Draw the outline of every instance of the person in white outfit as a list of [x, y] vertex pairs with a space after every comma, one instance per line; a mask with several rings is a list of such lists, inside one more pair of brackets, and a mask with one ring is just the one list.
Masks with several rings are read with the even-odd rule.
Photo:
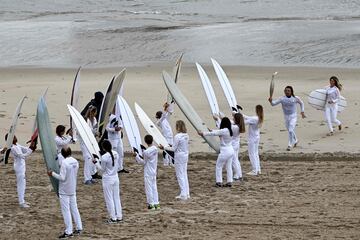
[[223, 187], [222, 181], [223, 183], [222, 174], [223, 166], [226, 165], [227, 177], [227, 183], [223, 186], [227, 187], [231, 187], [233, 182], [232, 165], [232, 161], [234, 154], [234, 150], [232, 146], [232, 140], [233, 134], [231, 125], [231, 121], [227, 117], [223, 117], [220, 124], [220, 129], [212, 130], [209, 132], [197, 132], [201, 136], [220, 136], [220, 153], [218, 156], [216, 164], [216, 187]]
[[260, 129], [263, 122], [264, 118], [263, 108], [262, 105], [258, 105], [255, 107], [256, 115], [257, 116], [249, 116], [243, 115], [244, 117], [245, 125], [249, 125], [248, 132], [248, 151], [250, 162], [252, 167], [252, 171], [251, 171], [246, 174], [255, 176], [261, 173], [261, 169], [260, 165], [259, 152], [258, 153], [260, 138]]
[[[173, 132], [169, 122], [169, 118], [170, 116], [173, 112], [174, 107], [174, 103], [169, 104], [165, 103], [163, 107], [164, 107], [164, 111], [158, 111], [155, 116], [157, 120], [156, 124], [158, 125], [163, 135], [167, 141], [172, 147], [173, 143]], [[163, 162], [164, 166], [170, 166], [168, 165], [172, 163], [173, 156], [172, 152], [165, 153], [167, 152], [163, 152]]]
[[180, 194], [176, 197], [177, 199], [186, 200], [190, 198], [189, 184], [187, 172], [187, 168], [189, 155], [189, 135], [187, 134], [187, 130], [185, 124], [181, 119], [176, 122], [176, 129], [177, 133], [174, 138], [174, 143], [172, 147], [168, 146], [165, 147], [160, 145], [160, 149], [162, 149], [175, 152], [174, 153], [175, 169], [176, 175], [180, 189]]
[[71, 129], [69, 129], [65, 136], [65, 130], [66, 130], [65, 126], [61, 125], [58, 125], [56, 128], [56, 132], [55, 141], [57, 149], [57, 154], [58, 152], [57, 158], [58, 156], [57, 160], [59, 164], [60, 168], [61, 166], [62, 160], [64, 159], [61, 153], [62, 148], [63, 148], [69, 145], [70, 144], [74, 144], [75, 142], [72, 135], [73, 133]]
[[[80, 147], [81, 149], [84, 161], [84, 183], [87, 185], [91, 185], [95, 183], [95, 180], [91, 176], [97, 173], [96, 167], [92, 162], [93, 158], [92, 156], [85, 145], [80, 136], [79, 137]], [[85, 119], [87, 123], [92, 131], [95, 137], [96, 136], [97, 124], [96, 116], [97, 110], [95, 106], [89, 106], [89, 107], [85, 115]]]
[[240, 133], [245, 133], [245, 124], [243, 115], [240, 113], [236, 113], [233, 115], [232, 132], [233, 130], [232, 144], [234, 151], [234, 155], [232, 161], [232, 166], [234, 171], [233, 178], [234, 180], [239, 181], [242, 179], [242, 170], [240, 161], [239, 157], [240, 141]]
[[123, 127], [122, 124], [121, 119], [118, 119], [115, 114], [111, 114], [109, 120], [108, 125], [107, 123], [106, 129], [108, 133], [108, 139], [110, 142], [113, 148], [113, 150], [117, 152], [119, 157], [118, 160], [118, 170], [119, 174], [121, 172], [128, 173], [128, 171], [124, 168], [123, 163], [124, 157], [123, 148], [123, 144], [120, 133]]
[[338, 104], [340, 100], [340, 91], [342, 90], [342, 86], [339, 81], [339, 79], [335, 76], [331, 76], [329, 82], [330, 80], [330, 85], [325, 88], [326, 90], [325, 116], [326, 120], [330, 132], [326, 135], [330, 136], [333, 135], [333, 123], [334, 123], [338, 126], [339, 132], [342, 128], [342, 123], [337, 119], [338, 105]]
[[150, 210], [160, 210], [160, 206], [157, 188], [157, 180], [156, 182], [157, 174], [158, 151], [157, 147], [153, 146], [153, 137], [150, 135], [146, 135], [144, 138], [145, 143], [147, 144], [148, 148], [143, 150], [143, 155], [141, 156], [138, 152], [134, 152], [135, 161], [139, 164], [144, 165], [144, 183], [147, 202], [148, 208]]
[[120, 196], [120, 189], [119, 185], [120, 185], [118, 174], [118, 156], [117, 152], [112, 150], [111, 143], [107, 140], [102, 141], [102, 149], [106, 152], [103, 156], [102, 154], [100, 163], [94, 159], [94, 162], [98, 169], [102, 170], [102, 181], [104, 197], [109, 216], [110, 217], [107, 221], [107, 223], [112, 224], [122, 222], [123, 218], [122, 211]]
[[273, 106], [277, 105], [281, 103], [282, 104], [283, 114], [284, 112], [285, 125], [288, 131], [288, 144], [287, 151], [290, 151], [292, 147], [296, 147], [298, 143], [298, 140], [296, 136], [295, 131], [297, 120], [297, 110], [296, 105], [299, 104], [301, 109], [301, 114], [302, 118], [306, 118], [304, 111], [304, 104], [302, 100], [297, 96], [294, 95], [294, 91], [292, 87], [293, 86], [286, 86], [284, 90], [285, 96], [281, 97], [277, 100], [273, 100], [271, 96], [269, 99], [268, 99], [272, 106]]
[[[28, 203], [26, 202], [25, 201], [26, 179], [26, 165], [25, 161], [28, 156], [36, 149], [36, 145], [35, 141], [31, 143], [30, 147], [24, 147], [17, 143], [17, 139], [14, 135], [13, 142], [13, 143], [11, 147], [11, 153], [14, 158], [14, 165], [13, 165], [16, 176], [17, 189], [19, 206], [22, 208], [26, 208], [30, 207]], [[6, 134], [5, 139], [6, 140], [7, 140], [8, 134]]]
[[[59, 195], [61, 210], [63, 217], [65, 225], [65, 230], [63, 234], [58, 237], [60, 238], [65, 238], [72, 237], [73, 234], [77, 235], [81, 234], [83, 229], [80, 214], [78, 209], [76, 196], [77, 176], [79, 167], [79, 163], [75, 158], [71, 157], [71, 147], [64, 147], [61, 151], [61, 153], [64, 159], [63, 159], [59, 174], [50, 170], [47, 174], [59, 180]], [[74, 233], [73, 231], [72, 217], [74, 221], [76, 226]]]

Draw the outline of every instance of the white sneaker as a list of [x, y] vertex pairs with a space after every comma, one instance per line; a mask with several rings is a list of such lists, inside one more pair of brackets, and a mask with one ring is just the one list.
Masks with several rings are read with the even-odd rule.
[[20, 208], [29, 208], [30, 206], [28, 204], [24, 203], [22, 204], [20, 204]]
[[182, 197], [183, 196], [179, 195], [174, 198], [176, 199], [181, 199]]
[[249, 171], [251, 172], [246, 173], [247, 175], [256, 176], [258, 174], [254, 171]]

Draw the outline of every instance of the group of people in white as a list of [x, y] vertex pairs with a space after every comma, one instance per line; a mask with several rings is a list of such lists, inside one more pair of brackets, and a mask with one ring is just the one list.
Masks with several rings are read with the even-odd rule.
[[[163, 166], [174, 166], [176, 175], [180, 190], [176, 198], [184, 201], [190, 199], [190, 192], [187, 171], [189, 156], [189, 136], [184, 121], [178, 120], [175, 124], [176, 133], [174, 137], [169, 119], [174, 107], [174, 103], [164, 103], [164, 110], [156, 113], [157, 124], [170, 146], [154, 146], [152, 135], [145, 135], [144, 140], [146, 146], [142, 146], [142, 156], [135, 150], [133, 154], [137, 163], [144, 166], [144, 183], [148, 210], [160, 210], [160, 205], [156, 181], [158, 162], [158, 148], [163, 150]], [[234, 181], [241, 181], [243, 177], [241, 165], [239, 159], [240, 135], [245, 132], [245, 126], [248, 125], [248, 153], [252, 170], [246, 174], [253, 176], [261, 174], [261, 168], [259, 155], [260, 129], [264, 120], [264, 113], [262, 105], [255, 105], [255, 116], [248, 116], [239, 112], [233, 112], [231, 121], [228, 117], [220, 116], [214, 116], [215, 121], [220, 122], [218, 129], [197, 133], [202, 136], [218, 136], [220, 140], [220, 152], [217, 159], [215, 173], [216, 187], [231, 187]], [[118, 118], [112, 113], [106, 126], [107, 137], [99, 142], [102, 149], [103, 155], [98, 159], [90, 154], [78, 135], [84, 161], [84, 184], [89, 185], [94, 184], [96, 179], [102, 179], [103, 193], [109, 216], [107, 223], [112, 224], [121, 222], [123, 218], [120, 196], [118, 173], [127, 173], [124, 167], [124, 152], [122, 140], [122, 128], [121, 119]], [[57, 161], [60, 167], [60, 172], [49, 171], [48, 175], [59, 180], [59, 197], [61, 209], [65, 224], [65, 231], [59, 238], [66, 238], [80, 233], [83, 229], [81, 219], [76, 200], [76, 188], [79, 163], [72, 155], [69, 145], [75, 143], [72, 129], [65, 131], [65, 126], [59, 125], [56, 129], [55, 141], [58, 153]], [[295, 133], [297, 117], [297, 104], [300, 105], [302, 118], [306, 117], [304, 111], [304, 104], [300, 98], [294, 95], [294, 89], [290, 86], [286, 86], [284, 92], [284, 96], [275, 100], [270, 97], [269, 101], [272, 106], [281, 104], [284, 113], [285, 125], [288, 131], [288, 152], [299, 143]], [[20, 146], [14, 136], [11, 152], [14, 159], [14, 169], [16, 174], [18, 199], [21, 208], [27, 208], [31, 206], [24, 199], [26, 186], [25, 173], [25, 159], [36, 149], [36, 145], [33, 141], [29, 147]], [[329, 131], [328, 136], [334, 133], [333, 122], [337, 125], [340, 131], [342, 127], [341, 123], [337, 118], [337, 111], [340, 95], [341, 85], [337, 77], [332, 76], [326, 90], [327, 95], [325, 109], [325, 116]], [[99, 107], [103, 97], [101, 93], [97, 92], [94, 99], [86, 106], [82, 113], [96, 137], [96, 133]], [[223, 184], [222, 173], [225, 165], [227, 175], [225, 184]], [[72, 217], [76, 226], [73, 231]], [[0, 153], [4, 153], [7, 149], [3, 149]]]

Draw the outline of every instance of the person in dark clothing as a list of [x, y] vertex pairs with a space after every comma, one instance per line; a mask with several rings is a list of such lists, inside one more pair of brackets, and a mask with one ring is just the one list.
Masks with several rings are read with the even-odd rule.
[[81, 114], [82, 116], [86, 116], [85, 115], [88, 109], [91, 105], [96, 107], [97, 109], [96, 119], [98, 120], [101, 108], [101, 107], [103, 100], [104, 96], [102, 92], [95, 92], [94, 97], [85, 107], [82, 111]]

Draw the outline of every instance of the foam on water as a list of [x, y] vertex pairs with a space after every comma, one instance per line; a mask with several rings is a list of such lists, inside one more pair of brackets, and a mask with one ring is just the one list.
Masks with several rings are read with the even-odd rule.
[[175, 0], [171, 1], [161, 0], [145, 1], [117, 0], [65, 0], [61, 1], [45, 0], [35, 2], [22, 0], [2, 0], [0, 4], [0, 66], [36, 65], [47, 66], [66, 66], [73, 67], [81, 65], [96, 66], [141, 65], [150, 63], [174, 61], [180, 52], [185, 52], [184, 61], [191, 62], [209, 63], [210, 57], [216, 57], [222, 64], [263, 65], [305, 65], [357, 67], [360, 61], [360, 1], [352, 0], [251, 0], [243, 1], [221, 0]]

